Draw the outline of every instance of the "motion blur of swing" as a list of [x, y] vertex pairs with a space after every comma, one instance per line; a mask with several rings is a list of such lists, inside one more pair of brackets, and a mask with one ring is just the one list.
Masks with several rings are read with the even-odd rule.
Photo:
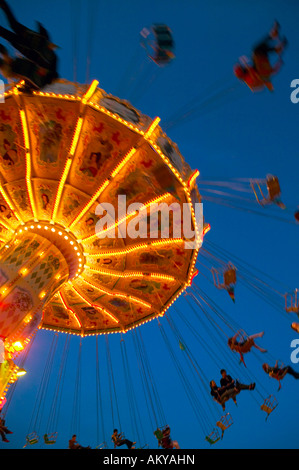
[[[224, 409], [211, 396], [210, 379], [204, 369], [205, 357], [219, 370], [224, 367], [236, 379], [243, 383], [256, 382], [257, 386], [253, 393], [245, 392], [268, 417], [278, 406], [277, 400], [252, 371], [250, 359], [247, 364], [239, 362], [239, 357], [230, 350], [227, 340], [239, 332], [247, 339], [250, 334], [193, 280], [183, 298], [191, 315], [185, 315], [176, 304], [160, 319], [156, 320], [157, 329], [181, 384], [185, 395], [178, 398], [178, 406], [187, 399], [201, 431], [198, 437], [199, 445], [203, 442], [212, 445], [221, 440], [234, 422], [232, 414]], [[106, 428], [105, 417], [108, 408], [105, 399], [110, 401], [109, 417], [111, 429], [117, 428], [125, 439], [129, 422], [124, 427], [121, 406], [125, 406], [130, 418], [130, 431], [139, 448], [149, 448], [144, 424], [148, 421], [159, 447], [170, 449], [175, 448], [175, 435], [165, 411], [168, 395], [161, 393], [161, 386], [155, 377], [155, 364], [151, 362], [140, 326], [120, 337], [119, 350], [111, 350], [111, 340], [107, 334], [95, 337], [95, 355], [96, 449], [105, 449], [111, 446], [110, 435]], [[219, 291], [226, 291], [234, 303], [238, 304], [238, 283], [244, 286], [288, 319], [292, 313], [299, 315], [298, 291], [292, 286], [287, 286], [212, 242], [205, 236], [204, 245], [200, 250], [196, 265], [198, 277], [202, 276]], [[278, 178], [268, 174], [265, 179], [239, 179], [231, 181], [199, 181], [198, 185], [202, 200], [266, 217], [270, 217], [284, 223], [295, 224], [299, 222], [299, 211], [295, 211], [295, 219], [291, 221], [290, 213], [294, 214], [281, 200], [281, 191]], [[65, 337], [58, 370], [54, 366], [57, 359], [58, 335], [54, 333], [46, 361], [44, 370], [37, 393], [24, 447], [30, 447], [40, 445], [53, 446], [57, 444], [64, 387], [71, 340], [70, 334]], [[169, 67], [174, 59], [174, 40], [171, 29], [165, 24], [156, 24], [142, 30], [136, 52], [122, 78], [118, 95], [136, 103], [147, 92], [164, 68]], [[179, 109], [164, 124], [164, 130], [171, 129], [183, 122], [187, 122], [245, 95], [247, 90], [230, 75], [227, 80], [223, 79], [213, 84]], [[87, 401], [82, 399], [82, 375], [85, 364], [83, 358], [84, 339], [80, 338], [75, 374], [70, 430], [70, 436], [76, 434], [80, 442], [82, 406]], [[73, 47], [73, 81], [78, 81], [78, 44], [80, 21], [80, 1], [76, 0], [76, 6], [71, 2], [72, 41]], [[97, 10], [89, 7], [87, 48], [86, 81], [90, 81], [93, 40]], [[266, 359], [272, 363], [277, 360], [269, 352], [263, 353], [254, 350], [247, 353], [262, 364]], [[17, 382], [9, 390], [5, 411], [6, 415]], [[135, 352], [136, 364], [135, 368], [127, 347], [129, 342]], [[186, 336], [196, 339], [196, 354], [190, 347]], [[33, 344], [32, 340], [20, 362], [22, 368]], [[144, 406], [141, 410], [141, 397], [137, 390], [142, 389]], [[50, 389], [50, 377], [56, 377], [55, 385]], [[100, 346], [104, 346], [106, 362], [100, 351]], [[192, 433], [197, 433], [196, 425], [192, 421]], [[164, 354], [160, 363], [167, 364]], [[168, 394], [175, 393], [170, 385]], [[241, 394], [240, 407], [245, 400]], [[284, 216], [277, 215], [278, 207]], [[107, 385], [109, 394], [103, 393]], [[233, 405], [229, 399], [228, 407]], [[138, 56], [142, 56], [141, 65]], [[104, 361], [107, 373], [105, 377]], [[50, 414], [44, 418], [46, 411]]]
[[161, 76], [165, 67], [169, 67], [175, 58], [175, 44], [172, 31], [166, 24], [154, 24], [149, 27], [145, 27], [140, 31], [139, 38], [139, 44], [137, 44], [136, 50], [128, 64], [122, 76], [119, 87], [117, 91], [117, 96], [128, 99], [133, 104], [137, 104], [156, 82], [157, 78]]
[[[40, 437], [40, 433], [42, 426], [45, 426], [43, 437], [44, 445], [52, 445], [56, 443], [58, 434], [57, 430], [58, 426], [65, 372], [69, 348], [70, 338], [67, 334], [61, 357], [60, 365], [56, 375], [53, 373], [53, 369], [55, 360], [58, 342], [58, 335], [54, 333], [45, 366], [43, 374], [35, 400], [34, 407], [28, 429], [28, 433], [26, 437], [26, 443], [23, 447], [32, 446], [41, 442]], [[56, 376], [56, 384], [53, 388], [53, 396], [51, 401], [49, 397], [49, 383], [52, 375]], [[46, 423], [44, 422], [43, 417], [45, 413], [45, 409], [50, 409], [48, 418]]]
[[[257, 179], [255, 178], [248, 179], [240, 178], [232, 180], [222, 181], [211, 181], [199, 180], [198, 185], [203, 201], [209, 202], [256, 215], [266, 218], [271, 218], [275, 220], [293, 225], [297, 223], [296, 216], [294, 218], [295, 209], [286, 207], [282, 200], [280, 184], [278, 177], [269, 174], [264, 178]], [[284, 210], [279, 213], [277, 208]]]

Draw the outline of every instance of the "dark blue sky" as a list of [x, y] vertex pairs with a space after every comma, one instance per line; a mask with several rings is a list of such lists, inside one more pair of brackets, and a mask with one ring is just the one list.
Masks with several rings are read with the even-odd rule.
[[[249, 333], [266, 331], [259, 344], [269, 350], [267, 354], [257, 352], [246, 356], [247, 369], [238, 364], [238, 358], [225, 345], [226, 335], [230, 331], [214, 312], [207, 310], [214, 322], [214, 330], [206, 316], [189, 297], [181, 297], [168, 313], [200, 367], [197, 371], [190, 368], [166, 318], [159, 320], [176, 355], [173, 361], [156, 321], [146, 324], [141, 331], [153, 375], [153, 380], [166, 420], [181, 448], [206, 448], [205, 435], [212, 430], [222, 409], [210, 399], [208, 387], [209, 379], [219, 380], [221, 367], [245, 382], [256, 381], [256, 391], [240, 393], [237, 407], [230, 401], [226, 407], [235, 422], [226, 432], [223, 440], [217, 443], [218, 448], [298, 448], [298, 398], [299, 382], [288, 375], [282, 383], [282, 389], [277, 393], [278, 383], [263, 372], [261, 363], [278, 360], [290, 365], [291, 341], [299, 336], [289, 327], [297, 315], [284, 313], [284, 293], [299, 287], [298, 262], [298, 225], [294, 224], [293, 212], [299, 204], [298, 178], [299, 162], [298, 138], [299, 106], [290, 102], [291, 80], [298, 78], [299, 39], [298, 30], [299, 6], [296, 0], [204, 1], [154, 0], [150, 2], [130, 0], [42, 1], [30, 0], [20, 7], [20, 2], [14, 0], [10, 3], [21, 22], [33, 28], [35, 19], [41, 21], [50, 31], [54, 42], [59, 45], [60, 77], [85, 83], [97, 78], [104, 90], [125, 99], [153, 118], [159, 115], [162, 128], [168, 124], [171, 116], [192, 101], [196, 111], [187, 119], [179, 119], [177, 125], [169, 126], [167, 132], [192, 168], [200, 170], [198, 181], [227, 181], [237, 178], [263, 178], [270, 173], [278, 176], [287, 210], [253, 207], [261, 215], [211, 202], [204, 202], [204, 214], [212, 229], [206, 236], [204, 248], [209, 251], [213, 244], [229, 253], [223, 261], [229, 261], [232, 256], [242, 259], [244, 266], [254, 273], [253, 291], [239, 281], [236, 288], [236, 304], [232, 303], [227, 294], [214, 288], [209, 270], [198, 263], [201, 272], [194, 282], [217, 304], [217, 309], [230, 324], [239, 325]], [[107, 365], [105, 337], [99, 337], [99, 364], [104, 413], [105, 434], [102, 434], [101, 419], [96, 419], [96, 338], [87, 338], [82, 341], [80, 425], [77, 438], [82, 444], [94, 447], [105, 439], [111, 448], [110, 438], [114, 425], [125, 431], [126, 436], [135, 440], [140, 436], [139, 444], [157, 448], [142, 385], [134, 345], [134, 334], [124, 335], [129, 361], [133, 390], [127, 388], [122, 359], [120, 335], [112, 335], [109, 340], [117, 400], [112, 410]], [[251, 47], [269, 31], [274, 19], [278, 20], [290, 44], [284, 55], [284, 66], [274, 80], [274, 93], [266, 91], [254, 94], [234, 77], [232, 68], [239, 56], [250, 54]], [[40, 330], [32, 347], [26, 366], [29, 373], [19, 381], [7, 414], [7, 424], [14, 432], [5, 448], [20, 448], [24, 445], [33, 411], [38, 389], [44, 370], [53, 334]], [[139, 43], [139, 33], [142, 28], [158, 22], [168, 24], [173, 31], [176, 47], [176, 58], [166, 69], [160, 69], [147, 59]], [[71, 337], [58, 425], [58, 437], [56, 448], [65, 448], [73, 431], [71, 427], [80, 338]], [[39, 433], [41, 437], [46, 429], [66, 335], [60, 335], [47, 395], [40, 408], [43, 412]], [[277, 397], [279, 404], [266, 423], [264, 413], [260, 409], [263, 399], [272, 393]], [[138, 433], [132, 424], [128, 399], [136, 395], [139, 414]], [[270, 295], [265, 283], [261, 289], [267, 295], [267, 302], [258, 296], [256, 285], [261, 281], [274, 287]], [[182, 383], [191, 385], [193, 403], [199, 413], [195, 412]], [[280, 311], [268, 302], [280, 302]], [[181, 318], [181, 312], [191, 325], [190, 329]], [[5, 24], [4, 14], [0, 13], [1, 24]], [[183, 383], [176, 368], [181, 367]], [[207, 261], [200, 256], [198, 261], [208, 265]], [[205, 102], [207, 94], [213, 99]]]

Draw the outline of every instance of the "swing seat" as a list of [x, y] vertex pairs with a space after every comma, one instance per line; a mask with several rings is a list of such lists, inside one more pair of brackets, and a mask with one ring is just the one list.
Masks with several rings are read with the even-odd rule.
[[295, 289], [294, 294], [286, 293], [285, 296], [285, 311], [288, 313], [299, 313], [299, 302], [298, 289]]
[[212, 445], [218, 442], [221, 438], [221, 437], [218, 430], [216, 429], [215, 429], [209, 434], [211, 435], [206, 436], [205, 439], [211, 445]]
[[278, 402], [276, 398], [272, 395], [271, 395], [265, 399], [263, 404], [261, 406], [261, 410], [266, 412], [267, 414], [266, 420], [267, 420], [269, 416], [274, 410], [278, 405]]
[[[256, 198], [258, 203], [262, 205], [268, 204], [274, 202], [281, 206], [279, 207], [285, 208], [284, 203], [283, 205], [279, 199], [281, 191], [278, 178], [271, 175], [267, 175], [266, 180], [251, 180], [251, 186]], [[264, 196], [261, 186], [261, 184], [266, 184], [268, 195]], [[258, 190], [259, 192], [261, 194], [258, 194]], [[257, 190], [255, 187], [256, 184]]]
[[278, 179], [277, 177], [270, 175], [268, 175], [266, 180], [269, 197], [270, 200], [272, 201], [276, 199], [281, 193], [281, 191]]
[[49, 445], [54, 444], [55, 444], [57, 439], [58, 433], [56, 432], [51, 434], [46, 434], [43, 436], [45, 444]]
[[26, 440], [27, 444], [32, 445], [36, 444], [37, 442], [38, 444], [39, 438], [39, 437], [36, 432], [34, 432], [26, 436]]
[[105, 449], [107, 448], [107, 444], [105, 441], [94, 448], [98, 449]]
[[234, 400], [236, 396], [240, 393], [240, 390], [236, 390], [232, 388], [232, 389], [225, 392], [224, 396], [222, 396], [220, 403], [223, 404], [227, 402], [228, 400], [232, 399]]
[[158, 429], [154, 431], [154, 434], [158, 441], [161, 441], [163, 437], [163, 434], [160, 428], [158, 428]]
[[154, 434], [162, 448], [167, 449], [172, 449], [173, 447], [172, 442], [170, 436], [170, 429], [168, 425], [161, 427], [156, 429], [158, 430], [154, 431]]
[[236, 284], [237, 279], [236, 278], [236, 269], [234, 268], [230, 268], [226, 270], [223, 275], [224, 280], [224, 284], [227, 288], [228, 287], [232, 284]]
[[223, 432], [230, 427], [233, 423], [233, 421], [231, 416], [228, 412], [227, 414], [221, 417], [221, 418], [216, 424]]
[[[236, 268], [229, 262], [225, 268], [225, 269], [220, 272], [219, 272], [213, 267], [211, 270], [213, 276], [214, 284], [218, 289], [227, 289], [233, 285], [235, 285], [237, 281], [236, 274]], [[219, 279], [221, 275], [222, 279]]]

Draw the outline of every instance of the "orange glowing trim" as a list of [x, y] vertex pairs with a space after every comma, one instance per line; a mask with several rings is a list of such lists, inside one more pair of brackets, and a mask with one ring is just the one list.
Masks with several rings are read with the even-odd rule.
[[85, 268], [97, 273], [109, 276], [123, 278], [131, 278], [135, 277], [148, 279], [152, 278], [153, 279], [162, 279], [172, 281], [176, 281], [176, 278], [173, 276], [163, 274], [155, 273], [151, 273], [133, 272], [135, 271], [130, 272], [114, 271], [101, 269], [99, 268], [96, 269], [89, 265], [85, 265]]
[[78, 296], [81, 298], [89, 305], [93, 307], [102, 311], [111, 318], [114, 322], [119, 323], [119, 320], [114, 317], [111, 313], [107, 312], [107, 310], [100, 306], [91, 302], [84, 296], [74, 287], [71, 288], [78, 294]]
[[39, 298], [42, 299], [46, 296], [46, 292], [44, 291], [43, 291], [39, 294]]
[[80, 280], [81, 279], [86, 283], [94, 288], [100, 292], [109, 296], [118, 297], [132, 300], [134, 302], [143, 305], [143, 306], [148, 308], [152, 308], [152, 305], [144, 301], [133, 296], [131, 296], [127, 294], [123, 294], [119, 292], [110, 291], [101, 287], [99, 287], [94, 284], [82, 276], [80, 276]]
[[180, 174], [176, 169], [170, 162], [170, 161], [163, 153], [159, 147], [159, 146], [153, 143], [152, 145], [157, 153], [160, 155], [163, 160], [168, 166], [175, 175], [177, 178], [181, 183], [181, 184], [185, 186], [186, 184], [183, 180]]
[[37, 214], [33, 193], [31, 179], [31, 157], [29, 152], [26, 152], [26, 158], [25, 156], [26, 164], [26, 181], [27, 189], [29, 197], [31, 209], [35, 219], [37, 219]]
[[82, 101], [83, 104], [86, 104], [90, 99], [94, 93], [99, 83], [97, 80], [93, 80], [93, 81], [90, 86], [85, 95], [83, 96]]
[[24, 349], [24, 348], [23, 344], [19, 341], [16, 341], [16, 342], [12, 344], [12, 348], [13, 347], [15, 351], [20, 351]]
[[204, 235], [211, 230], [211, 228], [210, 224], [206, 224], [203, 229], [203, 235]]
[[71, 156], [73, 156], [75, 152], [79, 137], [83, 123], [83, 118], [81, 117], [79, 117], [77, 122], [75, 131], [71, 147], [69, 152]]
[[7, 223], [6, 225], [6, 221], [5, 223], [3, 219], [1, 221], [1, 225], [7, 229], [9, 231], [13, 233], [14, 233], [14, 231]]
[[78, 215], [69, 226], [70, 229], [80, 220], [93, 204], [97, 199], [100, 195], [106, 188], [109, 184], [109, 180], [106, 180], [96, 192], [89, 202], [87, 204], [81, 211]]
[[145, 139], [149, 139], [149, 138], [152, 134], [159, 123], [160, 122], [160, 118], [158, 117], [157, 116], [149, 127], [144, 136]]
[[194, 182], [199, 175], [200, 174], [199, 170], [196, 170], [191, 176], [189, 179], [187, 184], [189, 188], [191, 188]]
[[150, 245], [147, 243], [137, 245], [133, 246], [120, 250], [102, 251], [98, 253], [84, 253], [84, 255], [89, 257], [92, 258], [99, 258], [104, 257], [109, 255], [114, 256], [122, 255], [131, 253], [132, 252], [136, 251], [143, 248], [143, 249], [148, 247]]
[[111, 318], [114, 322], [118, 324], [119, 322], [119, 320], [113, 315], [105, 309], [103, 308], [100, 309], [103, 310], [104, 313]]
[[131, 217], [138, 214], [138, 212], [139, 211], [135, 210], [118, 220], [113, 224], [107, 227], [108, 228], [101, 231], [96, 232], [95, 235], [93, 235], [82, 240], [85, 241], [89, 241], [104, 233], [107, 233], [121, 224]]
[[191, 274], [188, 284], [188, 286], [191, 286], [194, 278], [198, 275], [199, 271], [197, 269], [192, 273], [194, 274]]
[[82, 242], [88, 242], [93, 240], [102, 234], [107, 233], [121, 224], [130, 218], [140, 213], [144, 210], [146, 209], [154, 203], [157, 203], [172, 195], [169, 193], [165, 193], [164, 195], [156, 197], [145, 204], [142, 204], [142, 205], [139, 210], [132, 211], [132, 212], [125, 215], [125, 216], [118, 220], [113, 224], [109, 226], [105, 229], [101, 231], [96, 232], [95, 234], [88, 237], [82, 239]]
[[23, 130], [25, 147], [27, 153], [29, 150], [29, 138], [27, 124], [25, 112], [22, 108], [20, 111], [20, 116]]
[[115, 249], [115, 250], [102, 251], [98, 253], [84, 253], [85, 256], [92, 258], [99, 258], [107, 256], [115, 256], [128, 254], [137, 251], [141, 249], [147, 249], [145, 248], [164, 246], [170, 244], [177, 244], [185, 241], [181, 238], [170, 238], [166, 239], [158, 240], [151, 242], [142, 243], [135, 245], [119, 250]]
[[64, 185], [70, 168], [72, 161], [70, 158], [68, 158], [65, 165], [63, 173], [60, 180], [56, 195], [55, 202], [53, 209], [52, 218], [51, 216], [52, 221], [54, 221], [56, 217], [61, 197]]
[[19, 274], [26, 275], [28, 272], [28, 268], [24, 267], [26, 268], [22, 268], [19, 272]]
[[60, 291], [59, 294], [60, 299], [67, 311], [70, 311], [72, 313], [80, 328], [82, 328], [82, 325], [77, 315], [74, 310], [69, 307], [66, 302], [61, 293]]
[[135, 153], [137, 149], [133, 147], [134, 148], [131, 148], [122, 160], [117, 166], [111, 174], [111, 177], [114, 178], [126, 164], [134, 154]]
[[0, 193], [9, 207], [9, 208], [15, 217], [16, 217], [19, 222], [23, 222], [23, 221], [19, 215], [15, 210], [3, 187], [2, 186], [0, 182]]
[[32, 187], [31, 180], [31, 158], [29, 148], [30, 150], [29, 137], [27, 123], [25, 111], [22, 108], [20, 111], [20, 115], [22, 126], [24, 138], [25, 148], [26, 153], [25, 157], [26, 165], [26, 184], [30, 202], [31, 209], [35, 219], [36, 217], [37, 219], [37, 214], [35, 204]]
[[95, 108], [95, 109], [117, 121], [123, 124], [138, 134], [142, 136], [144, 136], [144, 131], [133, 125], [129, 122], [118, 116], [118, 115], [111, 112], [107, 109], [105, 107], [101, 106], [98, 104], [93, 102], [89, 102], [89, 105]]

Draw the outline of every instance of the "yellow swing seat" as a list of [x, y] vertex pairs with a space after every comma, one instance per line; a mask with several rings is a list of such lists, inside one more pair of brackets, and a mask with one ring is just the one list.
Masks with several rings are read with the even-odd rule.
[[216, 424], [223, 432], [227, 429], [233, 424], [233, 420], [230, 414], [228, 412], [227, 414], [221, 417], [221, 418]]
[[261, 410], [266, 412], [267, 413], [266, 422], [269, 416], [274, 410], [278, 405], [278, 402], [275, 396], [273, 395], [271, 395], [265, 399], [263, 404], [261, 406]]

